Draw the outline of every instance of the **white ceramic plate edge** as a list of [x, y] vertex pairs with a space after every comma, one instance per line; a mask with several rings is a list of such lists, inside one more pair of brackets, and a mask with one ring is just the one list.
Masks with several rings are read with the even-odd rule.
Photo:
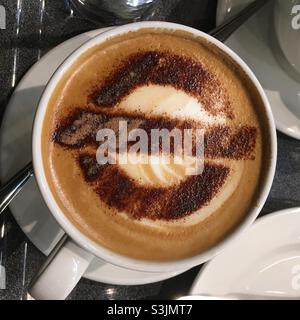
[[[264, 223], [268, 223], [268, 221], [276, 220], [277, 217], [288, 217], [294, 214], [300, 214], [300, 207], [296, 207], [294, 208], [284, 209], [264, 216], [256, 220], [252, 226], [247, 230], [242, 241], [245, 241], [245, 239], [251, 232], [255, 232], [255, 228], [259, 225]], [[203, 265], [193, 283], [189, 293], [190, 295], [205, 294], [213, 294], [210, 292], [201, 292], [201, 289], [198, 288], [202, 286], [202, 279], [206, 274], [210, 272], [209, 269], [212, 262], [213, 264], [214, 258]], [[226, 254], [227, 254], [226, 250], [230, 250], [231, 246], [234, 246], [235, 242], [240, 239], [236, 239], [215, 258], [222, 259], [226, 259]], [[226, 277], [226, 272], [223, 273], [224, 277]], [[211, 277], [214, 275], [212, 274], [209, 276]], [[227, 293], [230, 294], [230, 292]]]

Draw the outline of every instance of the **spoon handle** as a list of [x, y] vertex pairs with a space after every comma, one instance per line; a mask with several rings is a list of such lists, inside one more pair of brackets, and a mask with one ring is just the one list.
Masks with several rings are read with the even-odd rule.
[[1, 187], [0, 188], [0, 214], [2, 213], [9, 204], [19, 192], [33, 174], [33, 167], [31, 162], [30, 162], [6, 183]]
[[209, 34], [217, 39], [222, 42], [224, 42], [229, 38], [231, 34], [235, 31], [244, 23], [255, 13], [262, 7], [267, 4], [270, 0], [256, 0], [243, 9], [242, 11], [227, 21], [226, 21], [216, 28], [212, 30]]

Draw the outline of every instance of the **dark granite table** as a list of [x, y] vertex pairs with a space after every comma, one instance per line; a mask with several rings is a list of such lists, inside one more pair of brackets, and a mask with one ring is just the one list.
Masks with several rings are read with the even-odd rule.
[[[69, 38], [82, 32], [98, 28], [106, 25], [100, 23], [96, 24], [85, 20], [75, 13], [71, 15], [63, 0], [0, 0], [0, 4], [6, 8], [6, 30], [0, 30], [0, 119], [2, 119], [8, 100], [14, 88], [24, 74], [37, 60], [40, 52], [45, 53], [58, 44]], [[30, 242], [20, 229], [8, 209], [0, 218], [0, 265], [6, 269], [6, 278], [0, 270], [0, 299], [26, 299], [26, 289], [32, 277], [41, 265], [45, 258]], [[173, 298], [187, 293], [200, 268], [200, 266], [172, 279], [148, 285], [134, 286], [116, 286], [98, 283], [84, 279], [82, 279], [70, 295], [69, 299], [126, 299]], [[300, 205], [300, 142], [278, 132], [279, 151], [277, 172], [271, 193], [261, 215], [277, 210]], [[213, 28], [215, 23], [216, 0], [169, 0], [164, 3], [151, 19], [156, 20], [164, 20], [186, 24], [207, 31]], [[17, 56], [13, 54], [18, 47]]]

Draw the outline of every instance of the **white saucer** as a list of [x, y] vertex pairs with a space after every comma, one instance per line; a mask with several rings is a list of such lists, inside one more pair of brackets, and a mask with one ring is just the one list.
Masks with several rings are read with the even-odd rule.
[[215, 258], [204, 266], [193, 285], [190, 294], [205, 294], [215, 296], [224, 296], [232, 294], [238, 294], [254, 296], [268, 296], [274, 298], [300, 298], [300, 208], [294, 208], [285, 210], [260, 218], [240, 237], [231, 243]]
[[[75, 37], [63, 43], [52, 50], [36, 63], [23, 78], [15, 90], [7, 107], [2, 124], [0, 138], [0, 177], [2, 182], [6, 181], [31, 160], [31, 134], [34, 115], [39, 99], [46, 84], [56, 69], [68, 55], [83, 43], [98, 34], [108, 29], [99, 29]], [[54, 219], [43, 201], [35, 181], [35, 179], [31, 179], [10, 206], [10, 209], [21, 228], [35, 246], [47, 256], [64, 233]], [[152, 283], [158, 281], [165, 280], [183, 272], [154, 273], [138, 272], [128, 270], [111, 265], [99, 259], [94, 259], [88, 270], [84, 277], [93, 280], [106, 283], [124, 285], [132, 285]]]
[[[264, 88], [270, 102], [276, 123], [277, 129], [286, 134], [300, 140], [300, 83], [291, 78], [281, 67], [274, 55], [278, 51], [275, 49], [275, 31], [273, 27], [273, 6], [274, 2], [271, 1], [253, 17], [242, 26], [227, 40], [226, 44], [236, 52], [250, 67], [254, 72]], [[217, 23], [219, 24], [233, 15], [253, 0], [218, 0]]]

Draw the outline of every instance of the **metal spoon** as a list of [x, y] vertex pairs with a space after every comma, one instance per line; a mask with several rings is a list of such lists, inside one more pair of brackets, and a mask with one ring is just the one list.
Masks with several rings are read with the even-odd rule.
[[0, 214], [2, 213], [9, 204], [21, 190], [26, 183], [34, 173], [33, 170], [32, 162], [30, 162], [14, 176], [4, 185], [0, 188]]
[[209, 34], [217, 39], [222, 42], [225, 42], [230, 36], [233, 33], [255, 13], [261, 8], [269, 2], [269, 0], [257, 0], [250, 4], [237, 14], [233, 17], [227, 21], [226, 21], [216, 28], [209, 32]]
[[[222, 24], [218, 27], [212, 30], [209, 34], [219, 40], [223, 42], [246, 21], [256, 12], [270, 0], [257, 0], [250, 4], [238, 14], [232, 18], [228, 21]], [[19, 192], [33, 174], [33, 167], [31, 161], [28, 165], [21, 170], [10, 180], [0, 188], [0, 215], [4, 210]]]

